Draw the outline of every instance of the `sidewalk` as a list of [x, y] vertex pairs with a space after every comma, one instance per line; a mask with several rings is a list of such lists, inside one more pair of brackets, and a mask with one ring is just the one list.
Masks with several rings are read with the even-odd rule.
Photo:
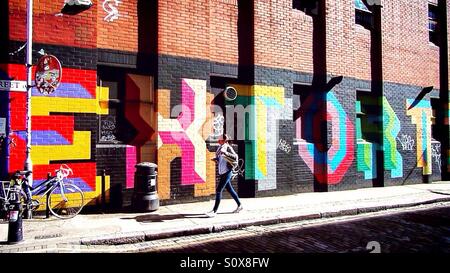
[[134, 243], [158, 239], [187, 235], [201, 234], [256, 225], [263, 225], [347, 215], [378, 211], [393, 208], [408, 207], [439, 202], [450, 202], [450, 182], [433, 182], [435, 183], [379, 188], [370, 188], [346, 191], [322, 193], [303, 193], [284, 196], [242, 199], [244, 210], [237, 214], [230, 213], [237, 207], [232, 199], [223, 199], [216, 218], [208, 218], [203, 214], [213, 207], [213, 201], [163, 206], [153, 213], [127, 213], [80, 215], [70, 220], [60, 220], [55, 218], [24, 220], [24, 241], [15, 245], [7, 245], [8, 224], [0, 221], [0, 253], [11, 252], [42, 251], [60, 244], [87, 245], [110, 245], [128, 243]]

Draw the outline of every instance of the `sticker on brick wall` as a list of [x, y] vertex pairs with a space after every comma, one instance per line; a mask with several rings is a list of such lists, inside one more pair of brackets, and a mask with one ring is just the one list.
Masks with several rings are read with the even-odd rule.
[[36, 66], [35, 81], [36, 87], [39, 92], [45, 95], [53, 93], [58, 87], [60, 83], [62, 75], [62, 69], [60, 61], [56, 57], [52, 55], [45, 55], [39, 59]]

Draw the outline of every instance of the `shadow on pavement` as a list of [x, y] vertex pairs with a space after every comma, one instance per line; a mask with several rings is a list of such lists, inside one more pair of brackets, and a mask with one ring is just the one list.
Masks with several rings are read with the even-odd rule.
[[450, 195], [450, 193], [448, 192], [438, 192], [440, 191], [429, 190], [429, 192], [442, 195]]
[[148, 215], [144, 215], [133, 217], [125, 218], [121, 218], [119, 219], [126, 220], [135, 220], [138, 222], [160, 222], [178, 219], [187, 218], [209, 218], [204, 214], [169, 214], [165, 215], [155, 214], [150, 214]]

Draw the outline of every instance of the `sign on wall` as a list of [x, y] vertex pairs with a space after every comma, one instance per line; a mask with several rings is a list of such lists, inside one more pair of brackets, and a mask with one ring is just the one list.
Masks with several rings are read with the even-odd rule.
[[0, 135], [5, 134], [6, 134], [6, 118], [0, 118]]
[[27, 91], [26, 86], [26, 81], [16, 81], [4, 80], [0, 80], [0, 91], [10, 91], [25, 92]]
[[41, 93], [47, 95], [53, 93], [59, 85], [61, 80], [62, 74], [62, 70], [61, 65], [59, 61], [55, 56], [51, 55], [43, 55], [39, 60], [36, 67], [35, 81], [37, 90]]

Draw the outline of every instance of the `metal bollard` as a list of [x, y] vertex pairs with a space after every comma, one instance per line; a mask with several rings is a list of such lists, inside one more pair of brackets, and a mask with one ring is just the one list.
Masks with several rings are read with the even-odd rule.
[[22, 205], [20, 199], [20, 187], [14, 185], [14, 189], [10, 192], [11, 196], [9, 201], [10, 203], [8, 210], [9, 219], [8, 234], [8, 244], [15, 244], [21, 242], [23, 239], [23, 228], [22, 209]]

